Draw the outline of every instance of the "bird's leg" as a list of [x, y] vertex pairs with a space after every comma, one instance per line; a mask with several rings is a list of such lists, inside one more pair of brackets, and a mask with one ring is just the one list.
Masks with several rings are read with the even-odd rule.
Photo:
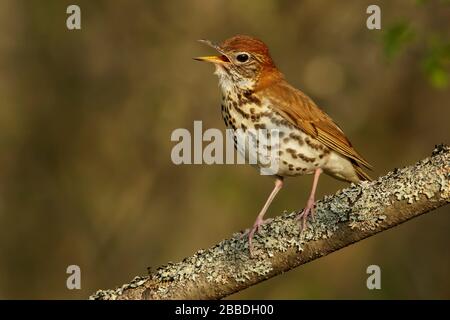
[[268, 208], [278, 192], [282, 187], [283, 185], [283, 180], [281, 177], [277, 177], [274, 188], [271, 193], [266, 202], [264, 206], [258, 215], [255, 221], [253, 226], [250, 230], [248, 234], [248, 237], [250, 254], [251, 256], [253, 252], [252, 240], [255, 233], [259, 230], [260, 226], [266, 222], [263, 218]]
[[315, 171], [312, 189], [306, 206], [304, 209], [297, 217], [298, 220], [301, 220], [301, 230], [305, 229], [307, 219], [310, 214], [314, 220], [315, 211], [314, 207], [315, 203], [315, 194], [320, 174], [322, 173], [322, 169], [318, 167]]

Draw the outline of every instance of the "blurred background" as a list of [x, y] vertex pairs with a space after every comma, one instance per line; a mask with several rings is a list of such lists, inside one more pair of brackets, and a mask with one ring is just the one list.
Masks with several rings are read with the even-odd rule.
[[[0, 299], [84, 299], [98, 289], [113, 288], [146, 273], [145, 269], [181, 259], [251, 225], [273, 186], [272, 179], [262, 176], [248, 165], [174, 165], [171, 161], [171, 132], [177, 128], [193, 129], [193, 120], [203, 120], [203, 128], [225, 128], [220, 114], [219, 93], [212, 66], [194, 61], [192, 57], [213, 52], [195, 40], [205, 38], [218, 42], [238, 33], [259, 37], [269, 45], [274, 60], [290, 82], [307, 93], [340, 124], [357, 149], [374, 165], [373, 178], [429, 156], [436, 143], [450, 143], [449, 127], [450, 3], [444, 0], [346, 1], [309, 0], [305, 1], [145, 1], [141, 0], [93, 1], [50, 1], [0, 0]], [[309, 299], [450, 298], [450, 215], [448, 206], [232, 296], [237, 299]], [[271, 206], [268, 216], [304, 207], [313, 177], [306, 176], [287, 180], [286, 186]], [[366, 287], [366, 267], [372, 264], [380, 265], [382, 272], [382, 290], [369, 291]], [[81, 266], [82, 290], [66, 289], [66, 267], [72, 264]], [[81, 9], [81, 30], [70, 31], [66, 27], [66, 7], [77, 3]], [[366, 9], [371, 3], [381, 6], [382, 30], [368, 30]], [[335, 192], [346, 184], [324, 176], [319, 186], [318, 197]]]

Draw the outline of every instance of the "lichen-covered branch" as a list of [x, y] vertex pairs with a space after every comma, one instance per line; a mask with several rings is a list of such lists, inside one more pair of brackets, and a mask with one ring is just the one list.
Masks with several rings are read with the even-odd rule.
[[450, 147], [441, 145], [436, 147], [431, 157], [420, 161], [414, 165], [393, 171], [373, 182], [363, 182], [340, 191], [317, 202], [316, 211], [316, 219], [301, 233], [297, 222], [294, 218], [296, 213], [285, 213], [262, 227], [254, 240], [255, 252], [253, 257], [249, 256], [247, 239], [238, 233], [207, 250], [201, 250], [180, 262], [162, 266], [148, 276], [136, 277], [132, 282], [114, 290], [100, 290], [89, 298], [94, 299], [219, 299], [337, 250], [449, 203], [450, 199]]

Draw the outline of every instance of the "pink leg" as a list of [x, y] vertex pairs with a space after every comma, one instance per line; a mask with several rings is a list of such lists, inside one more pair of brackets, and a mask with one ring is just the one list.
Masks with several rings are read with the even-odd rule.
[[278, 177], [277, 178], [275, 182], [275, 186], [264, 206], [258, 215], [255, 222], [253, 226], [249, 232], [248, 237], [250, 254], [251, 256], [253, 252], [253, 248], [252, 241], [254, 235], [259, 229], [261, 225], [265, 222], [263, 219], [265, 213], [278, 192], [282, 187], [283, 186], [283, 182], [282, 178]]
[[314, 219], [315, 212], [314, 208], [315, 202], [315, 194], [320, 174], [322, 173], [322, 169], [320, 168], [315, 169], [313, 184], [310, 196], [307, 202], [307, 204], [302, 213], [297, 216], [297, 219], [302, 220], [302, 225], [301, 230], [304, 230], [306, 226], [306, 222], [309, 215], [311, 214], [312, 218]]

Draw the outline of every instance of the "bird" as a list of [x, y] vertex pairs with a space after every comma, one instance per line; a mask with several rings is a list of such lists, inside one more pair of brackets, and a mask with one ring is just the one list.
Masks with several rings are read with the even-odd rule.
[[[218, 51], [216, 55], [196, 57], [195, 60], [209, 62], [215, 66], [215, 73], [218, 77], [221, 94], [221, 112], [227, 128], [236, 131], [247, 132], [251, 130], [278, 130], [278, 168], [274, 174], [275, 184], [273, 189], [251, 228], [247, 230], [249, 252], [253, 255], [253, 237], [267, 221], [264, 217], [271, 203], [283, 186], [284, 178], [306, 175], [313, 175], [312, 188], [305, 207], [297, 216], [301, 230], [305, 230], [308, 217], [314, 219], [315, 209], [315, 195], [320, 175], [324, 173], [340, 180], [352, 183], [372, 180], [364, 170], [373, 168], [355, 149], [340, 127], [335, 123], [331, 117], [318, 107], [310, 97], [287, 82], [286, 78], [277, 68], [269, 52], [268, 46], [262, 40], [246, 35], [236, 35], [218, 44], [205, 40], [198, 40]], [[235, 137], [235, 147], [242, 153], [243, 148]], [[247, 153], [243, 155], [248, 159]], [[259, 140], [257, 135], [254, 139]]]

